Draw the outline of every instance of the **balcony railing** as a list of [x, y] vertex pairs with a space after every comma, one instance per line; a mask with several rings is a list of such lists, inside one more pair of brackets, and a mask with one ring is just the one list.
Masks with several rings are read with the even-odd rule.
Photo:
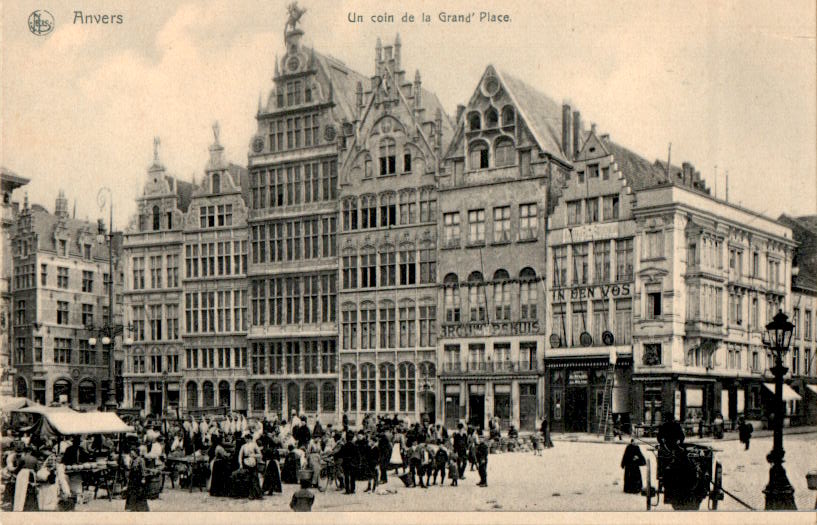
[[526, 372], [539, 372], [541, 369], [538, 363], [527, 360], [521, 360], [519, 361], [504, 361], [482, 362], [469, 362], [464, 364], [458, 363], [444, 363], [442, 369], [444, 373], [503, 373]]

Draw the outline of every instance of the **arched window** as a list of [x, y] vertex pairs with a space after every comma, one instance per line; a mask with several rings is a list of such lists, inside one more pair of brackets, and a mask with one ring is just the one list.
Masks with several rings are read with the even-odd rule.
[[474, 271], [468, 276], [469, 290], [470, 321], [475, 322], [485, 322], [487, 313], [484, 283], [484, 279], [482, 275], [479, 271]]
[[211, 179], [212, 177], [212, 193], [219, 193], [221, 192], [220, 183], [221, 182], [220, 175], [217, 173], [213, 173]]
[[70, 405], [71, 401], [71, 397], [72, 383], [65, 379], [59, 379], [53, 383], [53, 401], [59, 401], [61, 395], [67, 396], [67, 401]]
[[355, 366], [351, 364], [347, 364], [342, 366], [342, 392], [343, 412], [353, 412], [357, 410], [357, 371]]
[[291, 417], [292, 412], [294, 411], [299, 414], [301, 412], [300, 407], [300, 390], [298, 384], [293, 382], [290, 382], [287, 387], [287, 418]]
[[357, 199], [353, 197], [343, 200], [343, 230], [348, 231], [357, 230], [358, 226], [358, 216]]
[[385, 138], [380, 142], [379, 151], [380, 175], [390, 175], [396, 173], [396, 150], [395, 141], [390, 138]]
[[489, 152], [488, 145], [483, 141], [477, 141], [469, 144], [469, 169], [484, 169], [489, 167]]
[[322, 384], [321, 391], [321, 408], [323, 413], [330, 413], [336, 411], [336, 388], [334, 382], [327, 381]]
[[96, 385], [91, 379], [84, 379], [79, 383], [78, 390], [78, 398], [79, 404], [89, 405], [96, 404]]
[[468, 114], [468, 122], [469, 130], [473, 131], [481, 129], [481, 118], [478, 112], [475, 111]]
[[380, 411], [395, 411], [395, 366], [391, 363], [381, 363], [380, 368], [379, 394], [380, 396]]
[[458, 279], [457, 275], [453, 273], [448, 273], [444, 279], [444, 295], [445, 317], [447, 323], [456, 323], [460, 322], [460, 308], [461, 304], [460, 297], [460, 291], [458, 285]]
[[416, 388], [415, 379], [415, 365], [409, 362], [404, 362], [399, 365], [399, 379], [398, 388], [399, 410], [404, 412], [406, 411], [410, 412], [415, 410], [415, 392]]
[[307, 412], [318, 412], [318, 389], [315, 383], [309, 382], [304, 385], [304, 410]]
[[373, 174], [372, 171], [372, 159], [370, 155], [366, 155], [364, 162], [364, 178], [371, 178]]
[[427, 385], [433, 389], [434, 383], [436, 379], [436, 368], [435, 364], [431, 362], [426, 361], [420, 363], [419, 368], [419, 380], [421, 385]]
[[361, 344], [361, 349], [372, 349], [376, 348], [376, 307], [374, 302], [370, 301], [362, 301], [360, 304], [360, 322]]
[[486, 124], [486, 128], [494, 128], [498, 126], [498, 113], [496, 109], [491, 107], [486, 111], [485, 116]]
[[218, 394], [219, 406], [223, 406], [228, 407], [231, 405], [230, 394], [230, 384], [226, 381], [220, 381], [218, 388]]
[[349, 302], [342, 305], [342, 349], [357, 349], [357, 335], [358, 327], [357, 312], [354, 303]]
[[385, 300], [380, 302], [379, 306], [380, 310], [380, 348], [396, 348], [396, 315], [395, 304], [391, 301]]
[[252, 394], [252, 409], [256, 411], [264, 411], [266, 407], [266, 394], [264, 386], [260, 383], [256, 383], [253, 387]]
[[399, 320], [400, 334], [399, 343], [401, 348], [414, 348], [416, 344], [416, 309], [414, 301], [407, 299], [400, 301], [399, 310]]
[[520, 318], [524, 320], [537, 320], [538, 291], [536, 279], [536, 273], [531, 267], [526, 267], [521, 270], [519, 275], [520, 283]]
[[414, 244], [402, 244], [400, 247], [399, 278], [399, 282], [401, 286], [413, 285], [416, 284], [416, 252]]
[[247, 410], [247, 389], [246, 384], [242, 381], [237, 381], [234, 388], [235, 390], [235, 410]]
[[364, 195], [360, 197], [361, 221], [361, 229], [377, 228], [377, 203], [375, 195]]
[[158, 206], [154, 206], [152, 210], [152, 216], [153, 230], [157, 232], [160, 228], [160, 210]]
[[396, 260], [396, 254], [394, 245], [390, 244], [385, 244], [380, 247], [379, 259], [380, 257], [380, 286], [383, 287], [396, 285], [396, 275], [397, 271]]
[[269, 401], [270, 411], [275, 414], [282, 415], [282, 409], [283, 407], [282, 402], [283, 398], [282, 393], [282, 386], [278, 383], [273, 383], [269, 389]]
[[497, 320], [509, 321], [511, 316], [510, 291], [510, 284], [507, 282], [510, 278], [509, 273], [503, 269], [499, 269], [494, 273], [493, 280], [494, 296], [495, 316]]
[[380, 215], [381, 219], [380, 226], [383, 227], [392, 226], [397, 224], [396, 202], [395, 193], [391, 191], [385, 192], [380, 195]]
[[186, 386], [186, 404], [187, 408], [198, 408], [198, 390], [197, 385], [194, 381], [189, 381]]
[[502, 110], [502, 126], [511, 126], [515, 124], [515, 112], [513, 106], [507, 105]]
[[495, 147], [495, 164], [497, 167], [515, 165], [515, 151], [512, 139], [504, 137], [497, 140]]
[[215, 395], [213, 383], [209, 381], [205, 381], [202, 386], [203, 398], [203, 406], [206, 408], [213, 407], [215, 404]]
[[361, 364], [360, 377], [360, 409], [363, 411], [375, 411], [375, 405], [376, 370], [374, 364], [368, 363]]
[[401, 190], [399, 199], [400, 201], [400, 225], [413, 224], [417, 221], [417, 212], [416, 191], [412, 189]]

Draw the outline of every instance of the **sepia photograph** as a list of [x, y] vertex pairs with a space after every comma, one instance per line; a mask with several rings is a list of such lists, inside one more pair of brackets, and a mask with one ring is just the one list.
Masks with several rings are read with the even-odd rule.
[[0, 5], [2, 236], [0, 275], [0, 522], [33, 523], [31, 512], [65, 512], [66, 523], [293, 521], [293, 512], [313, 512], [312, 523], [676, 522], [814, 523], [817, 487], [817, 8], [812, 0], [577, 1], [257, 0], [23, 0]]

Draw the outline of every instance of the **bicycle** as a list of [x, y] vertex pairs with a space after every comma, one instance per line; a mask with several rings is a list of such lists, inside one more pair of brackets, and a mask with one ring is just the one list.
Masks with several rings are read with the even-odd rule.
[[321, 492], [325, 492], [330, 485], [333, 480], [335, 487], [338, 491], [342, 486], [343, 477], [342, 471], [339, 465], [332, 456], [322, 454], [320, 462], [320, 470], [317, 489]]

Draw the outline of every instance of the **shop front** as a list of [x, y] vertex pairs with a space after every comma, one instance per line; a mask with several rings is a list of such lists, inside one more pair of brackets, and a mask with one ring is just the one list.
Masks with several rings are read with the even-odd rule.
[[[549, 393], [548, 400], [548, 409], [552, 432], [598, 432], [603, 416], [604, 388], [609, 364], [609, 357], [602, 358], [584, 358], [550, 359], [546, 360]], [[613, 418], [625, 425], [630, 421], [629, 387], [632, 367], [631, 357], [619, 357], [615, 366], [615, 377], [611, 399]]]
[[535, 431], [541, 418], [541, 413], [539, 400], [543, 391], [541, 379], [534, 375], [530, 377], [515, 377], [509, 376], [496, 376], [486, 380], [471, 378], [454, 379], [449, 377], [443, 379], [442, 388], [444, 399], [442, 406], [444, 423], [447, 428], [454, 429], [460, 421], [475, 428], [487, 429], [489, 420], [495, 418], [499, 421], [500, 429], [505, 432], [513, 425], [519, 432]]

